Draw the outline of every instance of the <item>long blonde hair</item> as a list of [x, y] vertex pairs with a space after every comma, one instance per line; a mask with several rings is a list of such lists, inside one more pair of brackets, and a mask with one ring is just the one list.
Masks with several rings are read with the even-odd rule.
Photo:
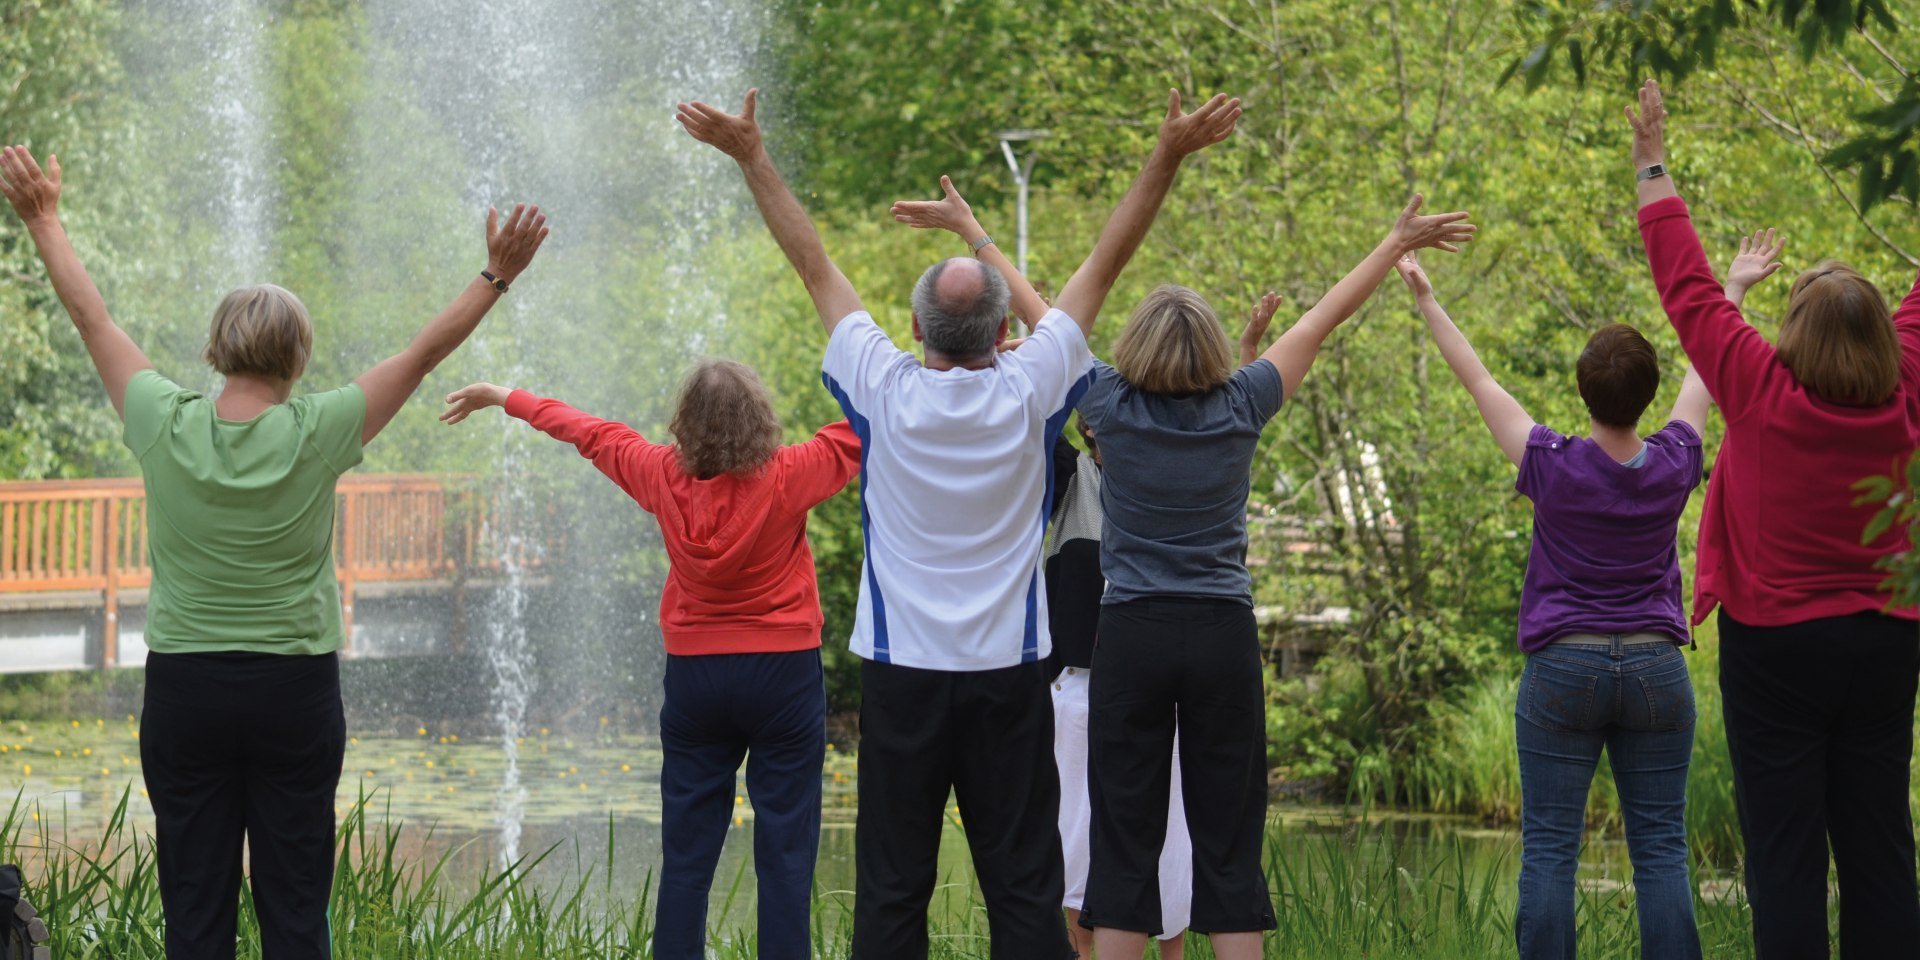
[[669, 429], [676, 439], [678, 456], [683, 470], [699, 479], [710, 479], [724, 474], [749, 475], [769, 462], [781, 444], [781, 427], [768, 391], [756, 373], [746, 365], [730, 360], [706, 359], [697, 364], [683, 382]]
[[1802, 386], [1821, 399], [1840, 405], [1875, 406], [1888, 400], [1898, 387], [1901, 349], [1884, 296], [1874, 284], [1845, 263], [1826, 261], [1797, 277], [1791, 289], [1776, 348], [1778, 356]]
[[1206, 393], [1228, 382], [1235, 370], [1235, 357], [1226, 332], [1210, 305], [1195, 290], [1167, 283], [1150, 292], [1136, 308], [1113, 348], [1113, 365], [1117, 373], [1136, 388], [1151, 393], [1182, 396]]

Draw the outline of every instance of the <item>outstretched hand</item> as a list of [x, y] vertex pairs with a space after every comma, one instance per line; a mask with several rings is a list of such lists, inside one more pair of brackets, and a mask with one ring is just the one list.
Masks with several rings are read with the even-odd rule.
[[439, 420], [449, 424], [457, 424], [476, 411], [497, 406], [503, 406], [510, 392], [508, 388], [489, 383], [473, 383], [448, 395], [445, 401], [450, 407], [440, 415]]
[[47, 170], [43, 171], [29, 149], [23, 146], [7, 146], [0, 149], [0, 195], [4, 195], [23, 222], [31, 224], [39, 220], [56, 218], [58, 198], [61, 190], [61, 168], [55, 155], [50, 155]]
[[940, 182], [944, 195], [943, 199], [927, 201], [897, 201], [892, 204], [891, 213], [896, 221], [920, 229], [940, 229], [956, 233], [969, 242], [978, 239], [982, 232], [968, 204], [954, 187], [949, 177], [942, 175]]
[[1460, 252], [1457, 244], [1472, 241], [1478, 226], [1464, 222], [1470, 214], [1463, 211], [1432, 215], [1420, 215], [1419, 211], [1424, 201], [1424, 196], [1416, 192], [1398, 218], [1388, 237], [1401, 254], [1429, 247], [1451, 252]]
[[1280, 295], [1269, 290], [1263, 295], [1250, 312], [1247, 325], [1241, 334], [1240, 341], [1242, 346], [1256, 349], [1263, 340], [1269, 328], [1273, 317], [1281, 301]]
[[1226, 139], [1231, 135], [1242, 112], [1241, 100], [1217, 94], [1192, 113], [1183, 113], [1179, 90], [1170, 90], [1167, 113], [1160, 127], [1159, 143], [1178, 157], [1184, 157]]
[[497, 209], [490, 208], [486, 223], [486, 235], [488, 250], [489, 272], [509, 282], [518, 276], [529, 264], [549, 233], [545, 217], [537, 205], [516, 204], [505, 224], [501, 224]]
[[1773, 275], [1782, 265], [1777, 259], [1784, 245], [1773, 228], [1757, 230], [1749, 237], [1743, 236], [1740, 241], [1739, 250], [1728, 269], [1726, 286], [1744, 291]]
[[1395, 264], [1396, 270], [1416, 298], [1427, 297], [1433, 295], [1433, 285], [1417, 258], [1417, 253], [1409, 252], [1398, 259]]
[[1668, 115], [1664, 108], [1662, 95], [1658, 82], [1649, 78], [1638, 90], [1638, 112], [1631, 105], [1625, 108], [1626, 116], [1633, 129], [1632, 161], [1636, 169], [1664, 163], [1664, 121]]
[[756, 87], [747, 92], [741, 114], [734, 115], [700, 101], [678, 104], [675, 118], [695, 139], [713, 146], [737, 161], [743, 162], [757, 155], [763, 148], [761, 133], [755, 118], [757, 91]]

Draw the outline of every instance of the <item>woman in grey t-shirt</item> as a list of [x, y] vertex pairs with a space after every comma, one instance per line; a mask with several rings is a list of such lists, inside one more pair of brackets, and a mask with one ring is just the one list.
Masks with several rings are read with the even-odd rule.
[[1266, 808], [1265, 737], [1261, 658], [1247, 570], [1245, 516], [1251, 466], [1263, 428], [1302, 381], [1325, 338], [1367, 299], [1404, 253], [1431, 246], [1452, 251], [1475, 232], [1463, 212], [1421, 217], [1417, 195], [1379, 246], [1258, 359], [1236, 369], [1228, 337], [1207, 301], [1187, 287], [1161, 286], [1140, 303], [1113, 349], [1113, 366], [1097, 363], [1078, 411], [1102, 442], [1104, 459], [1102, 565], [1109, 587], [1103, 600], [1089, 700], [1092, 861], [1082, 923], [1095, 929], [1095, 948], [1101, 957], [1139, 957], [1159, 921], [1155, 866], [1164, 834], [1176, 713], [1185, 803], [1195, 859], [1191, 929], [1211, 934], [1216, 955], [1226, 960], [1260, 956], [1262, 932], [1276, 926], [1260, 860]]

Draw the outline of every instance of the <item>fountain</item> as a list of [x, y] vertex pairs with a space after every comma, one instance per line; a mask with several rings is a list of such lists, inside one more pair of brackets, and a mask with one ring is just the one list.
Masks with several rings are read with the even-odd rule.
[[[190, 383], [213, 379], [196, 360], [208, 313], [220, 294], [241, 282], [277, 281], [301, 294], [315, 315], [316, 349], [308, 389], [344, 382], [400, 344], [482, 266], [478, 224], [486, 206], [536, 201], [551, 215], [554, 237], [465, 349], [449, 360], [368, 452], [364, 471], [470, 474], [490, 509], [481, 548], [498, 559], [476, 588], [466, 649], [423, 665], [349, 664], [348, 714], [359, 727], [485, 729], [504, 753], [491, 799], [499, 863], [519, 860], [528, 794], [520, 747], [532, 728], [595, 730], [591, 718], [646, 730], [657, 705], [661, 652], [654, 616], [664, 562], [650, 521], [574, 452], [496, 413], [450, 429], [432, 420], [441, 393], [475, 379], [527, 387], [644, 428], [662, 423], [679, 371], [726, 315], [721, 279], [701, 269], [702, 251], [737, 228], [747, 195], [730, 167], [689, 142], [670, 119], [675, 100], [696, 97], [735, 103], [751, 82], [765, 14], [754, 0], [650, 0], [632, 5], [555, 0], [369, 0], [346, 11], [310, 11], [262, 0], [153, 0], [130, 8], [126, 65], [142, 114], [135, 133], [143, 154], [122, 160], [130, 171], [169, 170], [154, 190], [182, 236], [107, 291], [121, 314], [142, 317], [157, 364]], [[445, 603], [401, 597], [380, 600], [410, 625], [448, 620]], [[192, 276], [191, 296], [163, 289], [166, 276]], [[143, 225], [129, 225], [115, 246], [135, 248]]]

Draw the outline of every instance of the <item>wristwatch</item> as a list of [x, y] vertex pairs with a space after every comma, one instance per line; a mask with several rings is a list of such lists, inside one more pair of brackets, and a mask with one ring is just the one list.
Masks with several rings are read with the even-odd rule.
[[1655, 163], [1639, 170], [1637, 174], [1637, 182], [1642, 182], [1660, 177], [1667, 176], [1667, 170], [1663, 163]]
[[986, 246], [995, 242], [990, 235], [984, 235], [979, 239], [970, 243], [971, 253], [977, 256], [980, 250]]
[[494, 274], [489, 270], [482, 270], [481, 277], [490, 283], [497, 292], [504, 293], [509, 290], [509, 284], [507, 280]]

